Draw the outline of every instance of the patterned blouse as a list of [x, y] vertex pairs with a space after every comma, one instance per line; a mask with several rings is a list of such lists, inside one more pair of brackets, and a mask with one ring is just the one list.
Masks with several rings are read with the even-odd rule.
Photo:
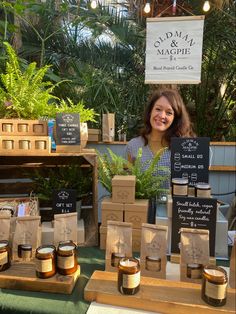
[[[136, 158], [138, 153], [139, 148], [142, 148], [142, 153], [141, 162], [143, 166], [143, 170], [146, 170], [148, 167], [150, 162], [154, 157], [154, 155], [148, 144], [145, 147], [145, 143], [143, 137], [139, 136], [130, 140], [127, 144], [126, 151], [126, 157], [130, 156], [134, 162]], [[163, 170], [158, 169], [158, 167], [162, 167], [162, 166], [166, 167], [170, 170], [171, 165], [170, 160], [170, 150], [168, 149], [166, 150], [165, 150], [160, 159], [157, 165], [157, 171], [153, 174], [158, 175], [162, 175], [167, 173]], [[170, 181], [169, 179], [163, 182], [163, 188], [165, 188], [169, 189], [170, 185]]]

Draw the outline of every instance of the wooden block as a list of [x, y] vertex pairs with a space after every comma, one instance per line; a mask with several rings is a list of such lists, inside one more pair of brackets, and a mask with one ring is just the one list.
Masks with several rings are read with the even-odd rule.
[[95, 271], [86, 286], [84, 292], [84, 299], [90, 302], [95, 301], [100, 303], [126, 307], [156, 312], [172, 314], [231, 314], [235, 313], [235, 290], [228, 288], [227, 301], [223, 307], [212, 307], [205, 303], [201, 298], [201, 286], [196, 284], [165, 280], [147, 277], [141, 277], [141, 283], [140, 290], [137, 294], [132, 296], [128, 295], [122, 295], [117, 288], [117, 273], [100, 271]]
[[80, 153], [82, 150], [82, 146], [80, 145], [56, 145], [56, 152], [59, 153]]
[[48, 128], [47, 121], [41, 120], [32, 120], [12, 119], [0, 119], [0, 135], [4, 136], [24, 136], [22, 135], [31, 136], [47, 136], [48, 134]]
[[10, 155], [14, 156], [19, 155], [25, 156], [36, 155], [42, 155], [49, 154], [51, 151], [51, 138], [47, 136], [0, 136], [0, 154], [5, 155]]
[[135, 201], [135, 189], [136, 177], [132, 175], [126, 176], [119, 175], [115, 175], [112, 179], [112, 202], [117, 203], [134, 203]]
[[101, 203], [101, 210], [102, 224], [105, 228], [107, 226], [107, 222], [108, 220], [115, 221], [119, 221], [123, 222], [124, 204], [122, 203], [113, 203], [111, 198], [107, 197], [108, 198], [104, 198]]
[[135, 228], [140, 228], [142, 227], [142, 223], [147, 223], [147, 219], [149, 202], [147, 199], [136, 199], [134, 203], [132, 204], [124, 204], [124, 221], [127, 222], [131, 222], [134, 229]]
[[47, 279], [41, 279], [36, 277], [35, 268], [34, 263], [14, 263], [10, 268], [3, 272], [0, 272], [0, 288], [9, 289], [34, 291], [56, 293], [71, 294], [77, 280], [80, 274], [80, 265], [77, 270], [74, 274], [68, 276], [64, 276], [59, 274]]

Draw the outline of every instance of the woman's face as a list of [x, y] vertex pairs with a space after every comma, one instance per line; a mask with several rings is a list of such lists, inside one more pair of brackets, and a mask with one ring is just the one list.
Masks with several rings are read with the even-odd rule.
[[174, 119], [174, 111], [171, 105], [166, 97], [162, 96], [155, 102], [155, 103], [151, 112], [150, 118], [150, 122], [152, 129], [161, 132], [165, 132], [171, 125]]

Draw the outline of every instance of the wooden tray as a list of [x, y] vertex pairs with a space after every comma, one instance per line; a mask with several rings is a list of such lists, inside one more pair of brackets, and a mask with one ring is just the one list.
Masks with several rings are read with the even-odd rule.
[[58, 293], [67, 294], [71, 294], [71, 293], [80, 274], [80, 265], [77, 270], [74, 274], [68, 276], [64, 276], [57, 274], [51, 278], [45, 279], [41, 279], [36, 277], [35, 272], [35, 265], [32, 263], [15, 263], [8, 269], [6, 271], [0, 272], [0, 288], [23, 290], [35, 291], [44, 292]]
[[133, 296], [129, 296], [120, 294], [117, 288], [117, 273], [99, 271], [95, 271], [86, 286], [84, 292], [84, 299], [91, 302], [94, 301], [101, 303], [132, 308], [169, 314], [173, 313], [178, 314], [210, 314], [235, 313], [235, 290], [231, 289], [228, 289], [227, 302], [225, 306], [221, 307], [213, 307], [206, 304], [201, 298], [201, 285], [176, 281], [171, 281], [160, 279], [144, 277], [141, 277], [141, 287], [139, 293]]

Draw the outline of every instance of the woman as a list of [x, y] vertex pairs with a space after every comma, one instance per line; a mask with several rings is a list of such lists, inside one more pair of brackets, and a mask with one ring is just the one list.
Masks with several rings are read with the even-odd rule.
[[[170, 143], [172, 137], [193, 137], [194, 135], [186, 108], [180, 95], [177, 90], [171, 89], [166, 89], [164, 90], [159, 90], [154, 93], [146, 109], [144, 117], [144, 127], [141, 131], [141, 135], [133, 139], [128, 142], [126, 151], [128, 160], [133, 163], [136, 159], [139, 148], [142, 147], [142, 157], [141, 159], [144, 169], [148, 167], [148, 162], [152, 160], [158, 151], [165, 147], [169, 148], [163, 152], [157, 167], [161, 166], [170, 167]], [[164, 185], [165, 188], [169, 188], [169, 180]], [[161, 175], [161, 171], [156, 170]]]

